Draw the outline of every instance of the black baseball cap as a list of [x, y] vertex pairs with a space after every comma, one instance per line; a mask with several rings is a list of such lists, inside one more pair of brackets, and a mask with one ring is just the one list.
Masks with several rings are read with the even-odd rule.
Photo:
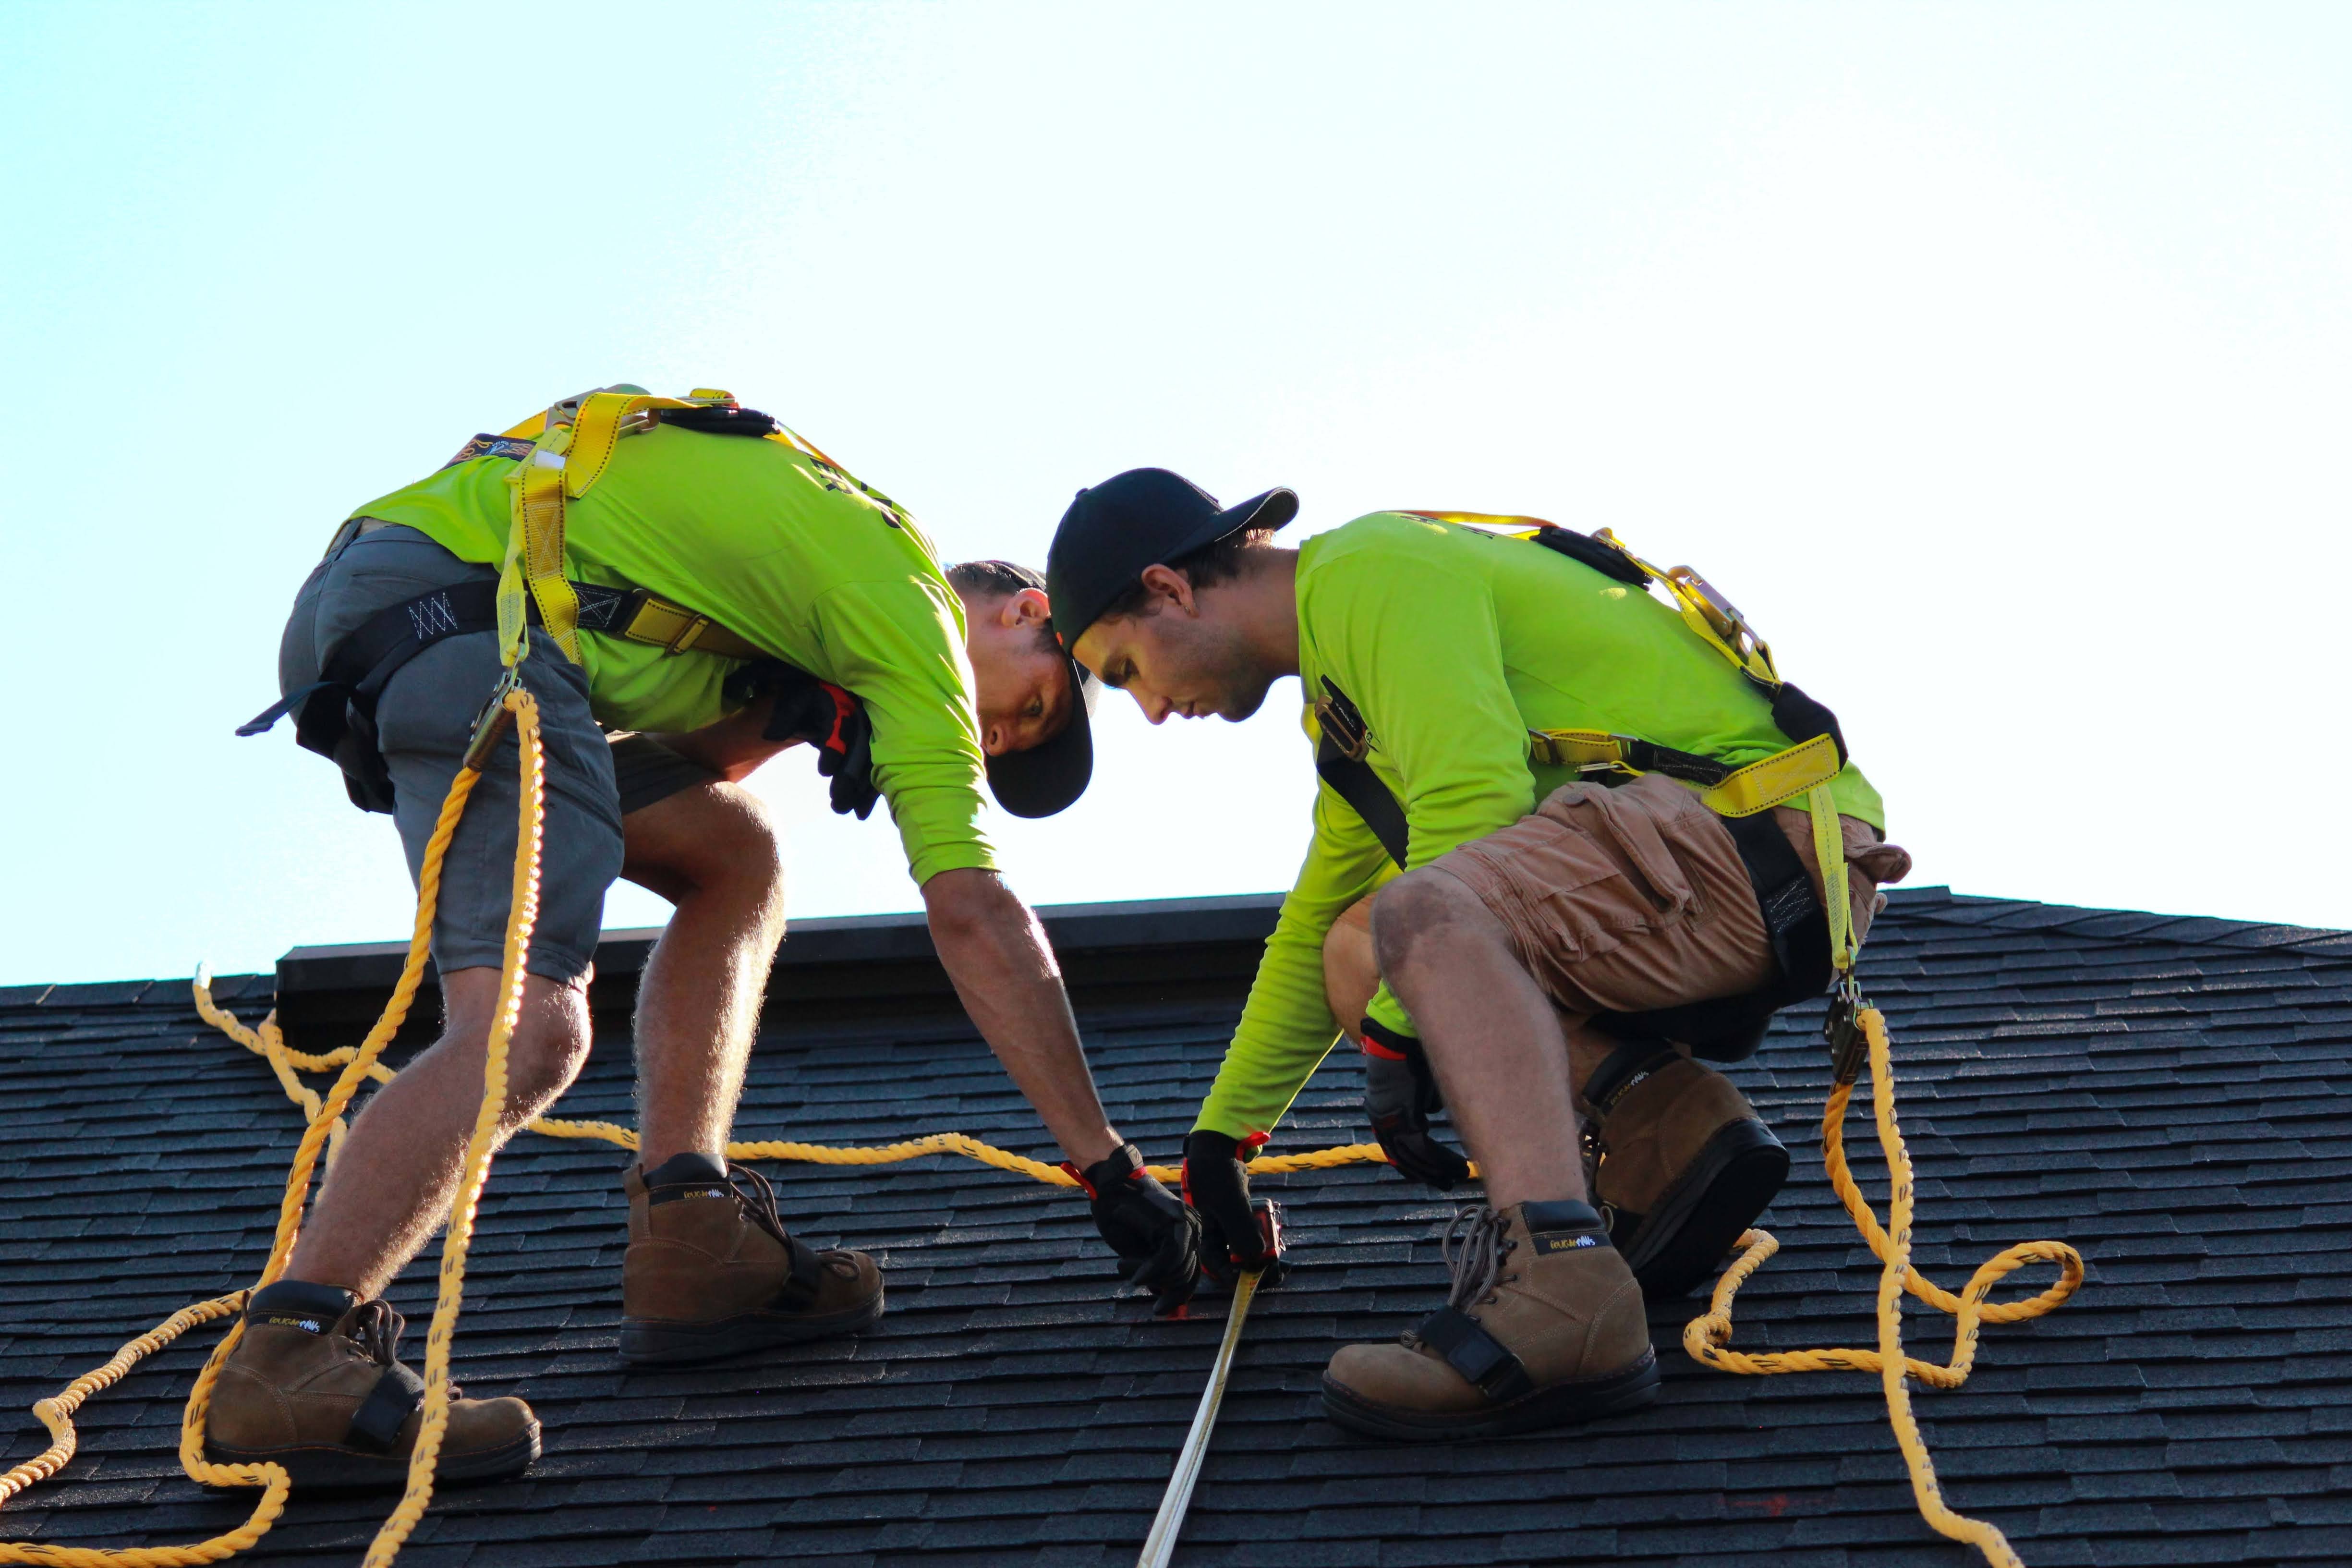
[[1278, 529], [1296, 518], [1298, 500], [1291, 489], [1277, 487], [1229, 508], [1177, 474], [1160, 468], [1131, 468], [1077, 494], [1061, 520], [1048, 552], [1046, 572], [1053, 630], [1067, 650], [1150, 565], [1168, 563], [1244, 529]]
[[[1089, 720], [1101, 689], [1092, 674], [1064, 654], [1072, 702], [1067, 719], [1059, 732], [1034, 747], [986, 758], [986, 769], [991, 793], [1008, 814], [1025, 818], [1047, 817], [1067, 807], [1082, 795], [1090, 780], [1093, 758]], [[998, 560], [984, 564], [1042, 591], [1046, 580], [1031, 568]]]

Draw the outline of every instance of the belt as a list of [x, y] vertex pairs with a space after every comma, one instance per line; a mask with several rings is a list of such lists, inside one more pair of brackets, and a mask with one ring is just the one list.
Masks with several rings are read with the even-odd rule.
[[[373, 726], [375, 700], [394, 675], [417, 655], [447, 637], [498, 629], [498, 582], [472, 581], [439, 588], [381, 610], [338, 643], [324, 660], [320, 679], [289, 692], [236, 731], [241, 737], [265, 732], [290, 712], [296, 719], [298, 742], [343, 766], [353, 802], [370, 810], [391, 810], [390, 779], [375, 746]], [[700, 652], [747, 662], [747, 668], [769, 672], [790, 670], [752, 644], [703, 616], [644, 591], [571, 582], [579, 607], [579, 629], [662, 647], [668, 654]], [[535, 626], [541, 620], [537, 596], [529, 595], [525, 617]]]

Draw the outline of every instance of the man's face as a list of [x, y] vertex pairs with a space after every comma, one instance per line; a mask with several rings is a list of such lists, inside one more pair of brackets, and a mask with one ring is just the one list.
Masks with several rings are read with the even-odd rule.
[[1214, 590], [1207, 598], [1196, 597], [1185, 576], [1163, 565], [1153, 565], [1141, 577], [1151, 596], [1147, 613], [1131, 617], [1098, 620], [1079, 637], [1072, 654], [1107, 686], [1127, 691], [1155, 726], [1172, 715], [1189, 718], [1221, 717], [1232, 721], [1244, 721], [1259, 710], [1276, 676], [1253, 658], [1234, 619], [1216, 613]]
[[1003, 597], [967, 600], [967, 654], [975, 677], [975, 702], [985, 753], [991, 756], [1028, 750], [1055, 736], [1070, 721], [1076, 699], [1067, 664], [1051, 636], [1046, 595], [1031, 587]]

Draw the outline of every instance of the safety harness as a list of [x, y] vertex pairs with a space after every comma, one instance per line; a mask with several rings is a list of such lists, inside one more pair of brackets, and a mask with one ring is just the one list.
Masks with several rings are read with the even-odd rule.
[[[726, 392], [700, 388], [682, 401], [617, 389], [580, 395], [501, 435], [477, 434], [444, 467], [488, 457], [514, 462], [509, 541], [498, 581], [455, 584], [387, 607], [344, 637], [322, 660], [321, 679], [288, 694], [237, 730], [239, 736], [264, 733], [290, 712], [299, 745], [337, 762], [354, 805], [386, 814], [394, 809], [393, 782], [377, 745], [376, 702], [394, 674], [427, 648], [452, 637], [497, 630], [506, 673], [483, 716], [490, 721], [529, 651], [528, 627], [541, 627], [577, 664], [582, 632], [660, 647], [669, 656], [696, 651], [743, 662], [722, 689], [730, 706], [773, 698], [765, 740], [815, 744], [835, 812], [866, 817], [878, 797], [871, 772], [871, 726], [862, 703], [846, 690], [785, 662], [703, 615], [643, 589], [577, 582], [563, 575], [565, 501], [584, 495], [604, 470], [621, 437], [662, 424], [707, 434], [781, 440], [819, 466], [832, 484], [856, 488], [903, 528], [905, 513], [770, 416], [741, 407]], [[381, 523], [356, 517], [337, 531], [328, 553]]]
[[[1714, 1060], [1741, 1060], [1759, 1046], [1773, 1014], [1821, 994], [1840, 975], [1850, 990], [1853, 949], [1850, 910], [1841, 898], [1823, 902], [1788, 838], [1766, 813], [1801, 795], [1811, 812], [1824, 889], [1843, 886], [1843, 831], [1826, 786], [1846, 764], [1845, 744], [1834, 713], [1779, 675], [1767, 645], [1729, 601], [1686, 565], [1663, 571], [1636, 555], [1604, 528], [1591, 536], [1536, 518], [1462, 512], [1413, 511], [1405, 515], [1474, 526], [1496, 526], [1634, 587], [1660, 584], [1687, 626], [1769, 699], [1774, 723], [1793, 744], [1759, 761], [1738, 766], [1630, 735], [1587, 730], [1529, 731], [1529, 757], [1612, 786], [1654, 771], [1685, 783], [1725, 822], [1755, 891], [1778, 963], [1775, 979], [1751, 993], [1643, 1012], [1598, 1014], [1594, 1026], [1622, 1039], [1676, 1041]], [[1367, 760], [1374, 738], [1355, 703], [1326, 676], [1317, 703], [1317, 773], [1357, 813], [1400, 869], [1407, 866], [1409, 836], [1405, 808]]]

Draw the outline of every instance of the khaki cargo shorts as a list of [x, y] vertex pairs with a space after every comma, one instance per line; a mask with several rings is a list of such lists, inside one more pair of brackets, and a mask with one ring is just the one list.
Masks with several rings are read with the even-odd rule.
[[[1777, 963], [1756, 896], [1730, 833], [1694, 792], [1662, 775], [1649, 773], [1613, 789], [1585, 782], [1560, 787], [1522, 821], [1458, 847], [1430, 865], [1465, 884], [1506, 928], [1516, 956], [1562, 1012], [1585, 1016], [1602, 1012], [1642, 1012], [1752, 992], [1774, 979]], [[1843, 817], [1849, 897], [1858, 940], [1884, 901], [1877, 889], [1908, 874], [1912, 859], [1865, 822]], [[1820, 889], [1820, 870], [1806, 812], [1777, 807], [1772, 814]]]

